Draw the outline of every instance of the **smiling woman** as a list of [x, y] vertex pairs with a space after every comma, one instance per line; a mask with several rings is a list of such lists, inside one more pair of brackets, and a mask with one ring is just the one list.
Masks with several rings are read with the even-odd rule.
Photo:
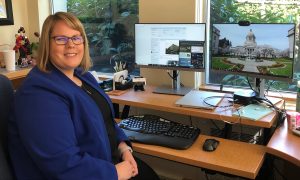
[[[70, 13], [58, 12], [47, 17], [43, 24], [39, 49], [37, 64], [29, 73], [18, 90], [15, 97], [14, 112], [18, 112], [11, 119], [9, 130], [9, 150], [17, 179], [43, 179], [47, 178], [54, 179], [129, 179], [133, 177], [140, 179], [148, 178], [154, 180], [159, 179], [155, 172], [149, 167], [135, 158], [131, 152], [131, 144], [128, 138], [115, 122], [113, 105], [108, 95], [102, 90], [94, 77], [87, 71], [90, 66], [90, 60], [86, 34], [83, 26], [77, 17]], [[36, 109], [34, 113], [28, 109]]]
[[13, 16], [12, 5], [11, 0], [0, 0], [0, 25], [13, 25], [14, 23]]

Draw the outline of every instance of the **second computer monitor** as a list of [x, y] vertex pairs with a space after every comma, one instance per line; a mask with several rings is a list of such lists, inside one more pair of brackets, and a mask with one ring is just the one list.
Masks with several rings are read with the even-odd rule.
[[261, 78], [272, 79], [282, 78], [283, 79], [291, 79], [293, 75], [293, 71], [295, 40], [295, 24], [282, 23], [272, 24], [259, 24], [252, 24], [248, 26], [241, 26], [238, 24], [213, 24], [211, 36], [212, 41], [211, 48], [211, 70], [226, 71], [232, 73], [238, 73], [244, 75], [248, 75]]

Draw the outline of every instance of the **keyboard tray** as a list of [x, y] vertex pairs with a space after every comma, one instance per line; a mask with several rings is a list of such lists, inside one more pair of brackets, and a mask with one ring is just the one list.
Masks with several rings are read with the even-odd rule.
[[131, 141], [147, 144], [156, 145], [177, 149], [186, 149], [190, 147], [198, 137], [200, 133], [200, 129], [195, 127], [190, 126], [171, 121], [158, 116], [152, 115], [144, 115], [140, 116], [131, 116], [126, 119], [124, 119], [119, 123], [119, 127], [123, 129], [125, 133]]

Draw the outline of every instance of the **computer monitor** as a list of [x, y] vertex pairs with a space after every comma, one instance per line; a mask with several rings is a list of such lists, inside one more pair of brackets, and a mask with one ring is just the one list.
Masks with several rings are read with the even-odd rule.
[[210, 51], [211, 55], [210, 66], [212, 72], [219, 71], [227, 72], [233, 74], [239, 74], [262, 79], [285, 80], [292, 80], [293, 74], [294, 51], [295, 43], [295, 24], [289, 23], [267, 24], [254, 24], [252, 23], [247, 26], [236, 24], [212, 24], [211, 33], [211, 47]]
[[138, 67], [173, 70], [173, 88], [159, 88], [154, 92], [161, 93], [179, 94], [184, 95], [188, 89], [180, 88], [179, 81], [178, 70], [191, 71], [204, 71], [205, 34], [206, 27], [204, 23], [139, 23], [135, 25], [135, 61]]

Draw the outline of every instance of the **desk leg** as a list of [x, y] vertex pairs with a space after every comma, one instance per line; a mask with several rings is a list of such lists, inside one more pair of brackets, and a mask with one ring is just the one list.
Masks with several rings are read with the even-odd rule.
[[274, 130], [271, 128], [263, 128], [263, 145], [267, 145], [267, 144], [270, 139], [272, 134], [273, 134]]
[[115, 118], [119, 118], [124, 119], [128, 117], [130, 109], [130, 106], [129, 105], [125, 105], [123, 108], [122, 113], [120, 118], [119, 109], [119, 104], [115, 103], [113, 103], [113, 106], [115, 114]]
[[115, 103], [113, 103], [113, 106], [115, 114], [115, 118], [120, 118], [119, 111], [119, 104]]
[[121, 119], [124, 119], [128, 117], [130, 109], [130, 106], [129, 105], [125, 105], [123, 108], [122, 115], [121, 114]]
[[230, 139], [232, 131], [232, 124], [226, 123], [225, 124], [223, 131], [223, 137], [226, 139]]

